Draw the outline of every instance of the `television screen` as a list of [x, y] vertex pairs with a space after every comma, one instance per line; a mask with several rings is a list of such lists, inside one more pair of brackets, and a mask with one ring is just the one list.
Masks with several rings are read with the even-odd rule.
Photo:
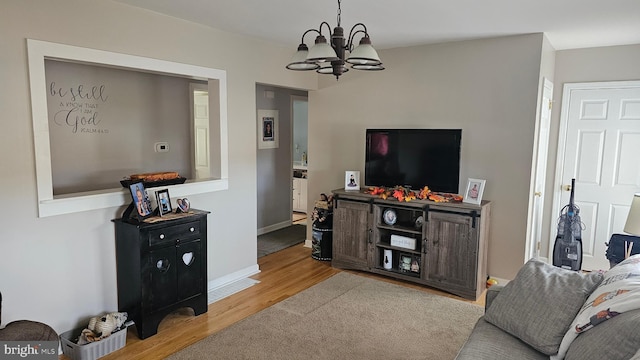
[[428, 186], [432, 191], [458, 194], [459, 186], [460, 157], [461, 149], [461, 129], [366, 129], [366, 148], [365, 185], [390, 187], [397, 186], [409, 186], [415, 190]]

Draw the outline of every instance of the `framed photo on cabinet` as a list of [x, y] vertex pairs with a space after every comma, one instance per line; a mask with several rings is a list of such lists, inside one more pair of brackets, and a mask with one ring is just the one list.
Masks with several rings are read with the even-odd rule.
[[172, 212], [172, 208], [168, 189], [162, 189], [164, 190], [160, 190], [156, 191], [156, 200], [157, 202], [159, 215], [162, 216]]
[[486, 180], [480, 179], [469, 178], [466, 190], [463, 197], [463, 202], [475, 204], [480, 205], [482, 198], [485, 186]]
[[134, 210], [139, 221], [140, 221], [152, 215], [153, 213], [151, 203], [149, 198], [144, 187], [143, 181], [142, 180], [131, 183], [129, 186], [130, 193], [132, 197], [133, 202]]

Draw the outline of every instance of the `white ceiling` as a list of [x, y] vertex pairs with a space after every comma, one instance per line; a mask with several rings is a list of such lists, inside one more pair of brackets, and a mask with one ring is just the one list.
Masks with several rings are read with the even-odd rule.
[[[375, 48], [381, 49], [519, 34], [544, 32], [556, 50], [631, 44], [640, 44], [640, 0], [394, 0], [343, 0], [341, 5], [342, 11], [342, 25], [346, 33], [359, 21], [365, 24]], [[294, 52], [305, 30], [318, 27], [325, 20], [333, 29], [337, 24], [338, 1], [324, 0], [113, 0], [231, 32], [253, 36], [290, 47]], [[315, 36], [310, 33], [304, 41], [308, 44], [312, 44]]]

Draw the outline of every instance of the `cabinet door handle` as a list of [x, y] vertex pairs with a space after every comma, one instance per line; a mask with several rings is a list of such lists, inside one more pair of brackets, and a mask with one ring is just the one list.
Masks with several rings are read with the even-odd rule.
[[192, 227], [188, 230], [190, 230], [190, 232], [194, 232], [195, 229]]
[[422, 253], [425, 254], [427, 253], [426, 249], [427, 245], [427, 240], [425, 237], [423, 240]]
[[371, 244], [373, 243], [372, 236], [372, 231], [373, 231], [372, 229], [368, 229], [368, 243]]
[[160, 239], [164, 239], [165, 237], [165, 235], [164, 234], [160, 234], [159, 237]]

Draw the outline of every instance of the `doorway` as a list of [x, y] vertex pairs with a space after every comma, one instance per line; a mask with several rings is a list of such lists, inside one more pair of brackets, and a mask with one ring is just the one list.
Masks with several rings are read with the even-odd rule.
[[[569, 200], [571, 179], [575, 179], [575, 202], [579, 206], [583, 229], [582, 234], [583, 256], [582, 268], [586, 270], [609, 269], [609, 263], [605, 256], [607, 242], [613, 233], [623, 233], [623, 229], [634, 193], [640, 189], [640, 163], [637, 159], [640, 149], [640, 81], [623, 81], [616, 82], [564, 84], [561, 114], [553, 210], [555, 214], [559, 214], [561, 209]], [[549, 259], [553, 256], [553, 242], [549, 246]], [[549, 239], [555, 239], [554, 233]]]
[[[294, 180], [303, 180], [295, 178], [293, 170], [294, 159], [302, 162], [302, 152], [306, 150], [306, 111], [304, 111], [304, 142], [297, 140], [299, 154], [297, 159], [294, 149], [294, 130], [298, 110], [294, 108], [292, 98], [307, 100], [307, 91], [291, 89], [261, 84], [256, 84], [256, 111], [268, 110], [277, 115], [272, 120], [278, 124], [273, 136], [278, 139], [277, 145], [265, 148], [256, 145], [257, 207], [257, 235], [265, 234], [293, 225], [293, 206]], [[306, 212], [306, 194], [300, 194], [298, 198], [302, 203], [300, 208]], [[257, 127], [252, 132], [257, 135]], [[295, 190], [301, 190], [299, 186]]]
[[308, 170], [308, 97], [293, 95], [290, 98], [293, 123], [292, 150], [292, 171], [293, 175], [292, 198], [292, 220], [293, 224], [306, 224], [308, 211], [308, 191], [307, 193]]

